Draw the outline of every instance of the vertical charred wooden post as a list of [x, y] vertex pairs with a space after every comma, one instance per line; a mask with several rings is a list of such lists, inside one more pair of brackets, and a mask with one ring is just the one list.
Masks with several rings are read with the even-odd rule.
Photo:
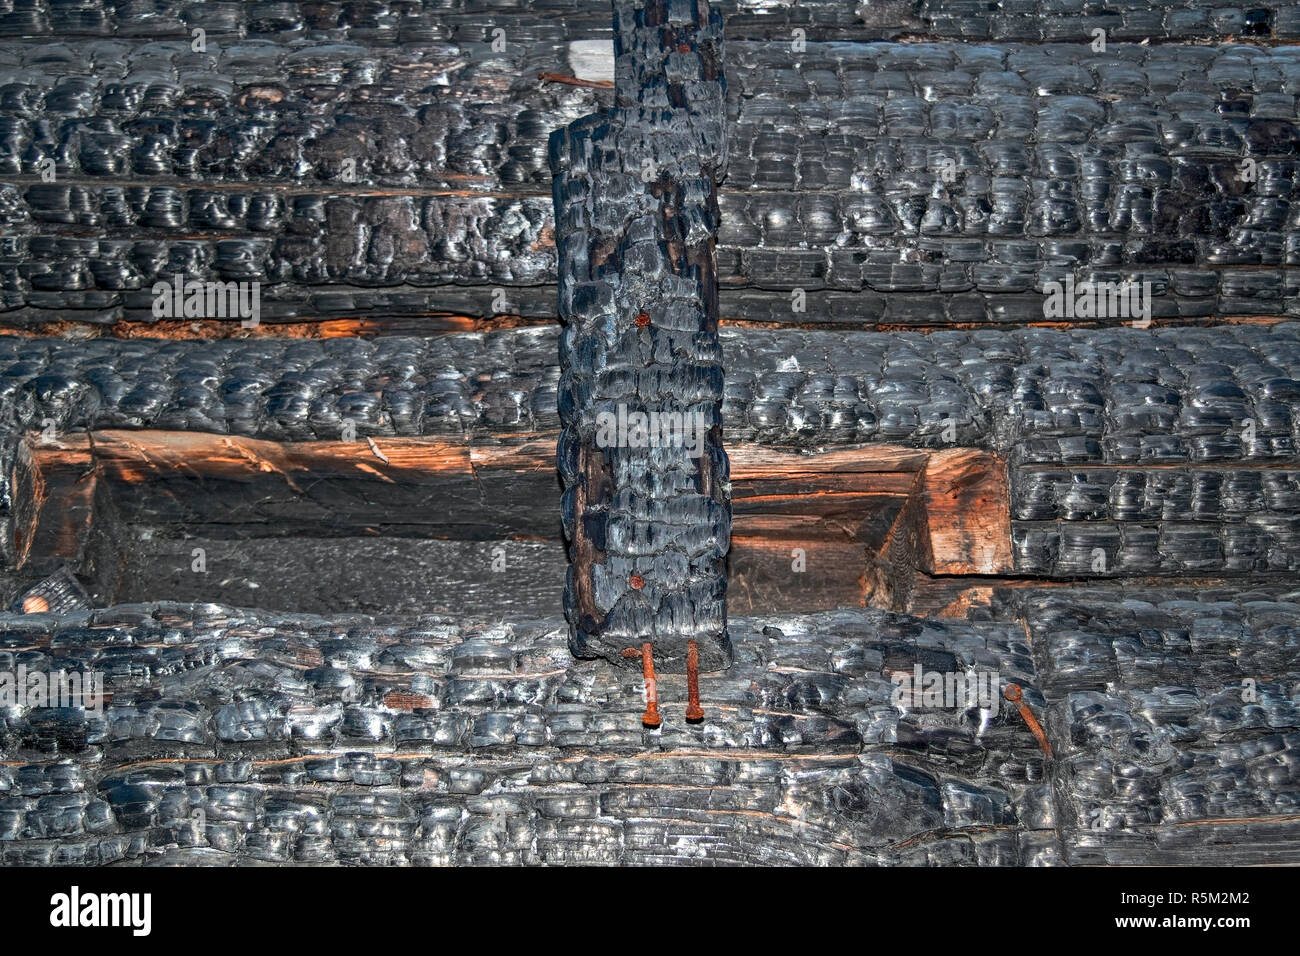
[[722, 356], [717, 334], [718, 302], [713, 248], [719, 219], [716, 190], [726, 162], [722, 19], [704, 0], [615, 1], [616, 103], [610, 112], [588, 116], [552, 134], [550, 145], [559, 256], [559, 311], [562, 318], [559, 465], [564, 487], [563, 512], [570, 557], [565, 603], [574, 655], [632, 664], [621, 652], [650, 641], [658, 667], [668, 672], [685, 671], [688, 641], [697, 641], [701, 668], [714, 670], [731, 663], [725, 611], [726, 565], [731, 519], [728, 461], [721, 442]]

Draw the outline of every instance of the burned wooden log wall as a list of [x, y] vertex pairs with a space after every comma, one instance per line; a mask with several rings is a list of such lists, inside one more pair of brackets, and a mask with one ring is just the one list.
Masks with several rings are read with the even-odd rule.
[[[77, 666], [106, 672], [110, 696], [102, 711], [22, 705], [0, 711], [0, 862], [111, 862], [1053, 864], [1296, 862], [1298, 830], [1300, 481], [1300, 338], [1295, 277], [1300, 15], [1293, 3], [1111, 4], [724, 0], [727, 176], [716, 190], [723, 433], [733, 463], [732, 669], [701, 675], [708, 720], [644, 728], [639, 674], [571, 657], [555, 600], [564, 571], [552, 446], [564, 420], [556, 302], [562, 283], [546, 135], [617, 104], [607, 78], [574, 75], [582, 41], [613, 36], [606, 0], [139, 4], [34, 0], [0, 7], [0, 324], [0, 471], [9, 593], [56, 569], [0, 620], [0, 669]], [[1015, 681], [1044, 739], [1008, 703], [962, 710], [897, 703], [897, 677], [917, 669]], [[157, 316], [153, 283], [187, 278], [261, 283], [260, 327], [208, 314]], [[1065, 279], [1151, 282], [1151, 317], [1047, 313], [1044, 292]], [[196, 541], [214, 563], [264, 555], [279, 586], [241, 590], [187, 570]], [[340, 612], [337, 594], [367, 555], [397, 587], [361, 581], [376, 617]], [[530, 556], [493, 586], [462, 566], [502, 540]], [[387, 600], [434, 578], [460, 603]], [[123, 548], [148, 548], [156, 563], [115, 585]], [[88, 610], [80, 585], [102, 581], [101, 602], [138, 602]], [[664, 696], [684, 699], [680, 676], [663, 674]]]
[[[1007, 469], [1012, 565], [997, 572], [1024, 578], [1291, 576], [1300, 564], [1296, 506], [1300, 331], [1294, 323], [1186, 328], [976, 331], [905, 333], [721, 330], [728, 366], [722, 410], [726, 442], [770, 449], [845, 448], [882, 443], [933, 450], [978, 449], [1000, 457]], [[102, 339], [83, 342], [14, 337], [0, 341], [0, 376], [10, 420], [20, 430], [140, 429], [208, 432], [285, 442], [338, 441], [348, 421], [358, 436], [342, 453], [381, 468], [365, 439], [428, 437], [477, 443], [516, 442], [558, 430], [559, 335], [549, 328], [429, 338], [190, 342]], [[803, 498], [803, 511], [834, 517], [834, 499]], [[516, 528], [526, 535], [548, 520], [544, 512]], [[553, 503], [549, 521], [558, 533], [559, 506]]]
[[[1243, 678], [1296, 672], [1293, 633], [1299, 607], [1263, 592], [1163, 588], [1159, 590], [1013, 592], [996, 602], [1024, 620], [922, 620], [868, 609], [731, 621], [738, 659], [730, 671], [702, 677], [703, 693], [714, 705], [705, 729], [669, 720], [657, 736], [642, 728], [639, 680], [623, 669], [572, 659], [561, 619], [483, 626], [430, 618], [383, 623], [358, 615], [318, 616], [163, 603], [7, 619], [3, 654], [22, 652], [31, 670], [75, 662], [116, 673], [102, 714], [71, 708], [23, 708], [0, 724], [0, 860], [7, 864], [183, 863], [506, 864], [637, 864], [976, 865], [1294, 863], [1300, 860], [1293, 763], [1300, 741], [1300, 716], [1286, 680], [1259, 680], [1253, 703], [1242, 702]], [[1017, 682], [1045, 724], [1056, 757], [1049, 760], [1020, 717], [1004, 704], [978, 733], [966, 712], [892, 707], [893, 675], [918, 665], [937, 672], [959, 667]], [[665, 675], [664, 693], [681, 696], [681, 677]]]
[[[610, 104], [609, 90], [538, 79], [567, 72], [570, 42], [611, 35], [603, 0], [533, 5], [389, 3], [194, 4], [177, 1], [151, 5], [30, 3], [7, 13], [0, 144], [3, 320], [10, 327], [60, 329], [72, 321], [188, 336], [194, 316], [157, 324], [150, 288], [174, 276], [263, 282], [262, 320], [301, 334], [464, 329], [490, 322], [554, 320], [556, 265], [545, 139], [551, 129]], [[1155, 320], [1294, 315], [1290, 207], [1296, 62], [1284, 43], [1300, 30], [1291, 4], [1151, 6], [1124, 2], [1097, 13], [1041, 3], [985, 8], [943, 0], [914, 4], [727, 4], [730, 179], [722, 188], [719, 269], [722, 320], [924, 326], [1040, 322], [1042, 284], [1069, 271], [1152, 280]], [[1093, 30], [1106, 30], [1106, 51], [1092, 50]], [[1233, 37], [1250, 44], [1191, 43]]]

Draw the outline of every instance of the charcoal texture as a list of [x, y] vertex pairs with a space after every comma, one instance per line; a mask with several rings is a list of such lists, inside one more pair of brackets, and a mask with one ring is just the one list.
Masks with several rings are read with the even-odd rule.
[[556, 131], [551, 144], [560, 269], [559, 312], [561, 318], [558, 464], [564, 487], [562, 514], [571, 561], [564, 597], [574, 654], [635, 664], [623, 651], [651, 643], [660, 669], [684, 671], [689, 641], [698, 643], [701, 666], [710, 671], [731, 663], [726, 624], [726, 561], [731, 523], [728, 461], [721, 444], [723, 379], [713, 249], [718, 219], [716, 187], [726, 164], [721, 18], [702, 0], [655, 0], [647, 4], [615, 3], [616, 107]]
[[[701, 681], [707, 720], [695, 727], [679, 719], [683, 678], [664, 676], [660, 694], [671, 703], [661, 732], [642, 727], [639, 676], [601, 661], [574, 661], [561, 620], [483, 624], [433, 617], [384, 622], [354, 614], [324, 618], [201, 605], [137, 604], [63, 615], [5, 616], [0, 622], [0, 666], [101, 670], [112, 699], [103, 712], [19, 706], [0, 715], [0, 856], [6, 864], [303, 862], [356, 864], [507, 863], [1091, 864], [1276, 863], [1297, 861], [1295, 752], [1300, 743], [1300, 606], [1272, 595], [1058, 589], [1000, 594], [994, 621], [929, 620], [864, 610], [731, 622], [736, 664]], [[901, 707], [895, 674], [921, 671], [995, 673], [1000, 686], [1014, 681], [1043, 722], [1056, 757], [1048, 760], [1014, 708]]]
[[[1216, 462], [1287, 464], [1297, 461], [1295, 406], [1300, 396], [1300, 324], [1281, 323], [1184, 329], [1031, 329], [908, 333], [723, 330], [718, 335], [727, 363], [723, 418], [729, 439], [785, 447], [847, 446], [875, 441], [936, 447], [948, 444], [1009, 452], [1028, 475], [1076, 465], [1191, 465]], [[360, 435], [424, 435], [548, 430], [557, 427], [559, 332], [540, 328], [420, 338], [182, 341], [98, 338], [84, 341], [0, 335], [0, 416], [21, 428], [41, 428], [46, 418], [62, 431], [95, 427], [194, 430], [286, 440], [337, 439], [344, 419], [353, 419]], [[1017, 491], [1017, 512], [1027, 519], [1069, 514], [1039, 477], [1037, 499], [1025, 485]], [[1140, 516], [1134, 505], [1121, 505], [1116, 515]]]
[[[1021, 447], [1024, 465], [1239, 461], [1291, 461], [1297, 440], [1292, 410], [1300, 395], [1300, 324], [1283, 323], [1187, 329], [1035, 329], [907, 333], [722, 330], [719, 336], [727, 361], [725, 423], [734, 439], [789, 446], [847, 445], [875, 441], [941, 446], [945, 415], [957, 419], [957, 445], [1004, 450]], [[34, 428], [49, 416], [61, 430], [95, 427], [188, 429], [292, 440], [337, 438], [343, 394], [378, 392], [373, 419], [357, 418], [359, 433], [415, 435], [556, 427], [558, 331], [541, 328], [418, 338], [184, 341], [0, 337], [0, 411], [6, 420]], [[405, 397], [410, 413], [380, 418]], [[185, 424], [186, 409], [207, 409], [208, 416]]]
[[[929, 447], [976, 447], [1003, 453], [1009, 461], [1016, 568], [1024, 573], [1066, 577], [1205, 572], [1242, 574], [1294, 571], [1300, 558], [1299, 498], [1300, 325], [1284, 323], [1185, 329], [1034, 329], [928, 333], [820, 332], [722, 329], [719, 338], [727, 368], [721, 410], [725, 440], [790, 448], [843, 447], [878, 442]], [[178, 341], [96, 339], [84, 342], [0, 336], [0, 419], [12, 429], [159, 428], [226, 433], [290, 441], [339, 439], [347, 420], [364, 436], [472, 435], [555, 430], [559, 425], [558, 334], [550, 328], [417, 339]], [[3, 454], [12, 462], [15, 432], [8, 430]], [[6, 508], [10, 466], [0, 476]]]
[[[568, 45], [562, 35], [505, 21], [512, 31], [503, 49], [493, 49], [491, 37], [386, 48], [327, 39], [277, 43], [265, 40], [214, 42], [201, 53], [180, 39], [138, 43], [121, 40], [49, 45], [6, 44], [0, 51], [4, 129], [0, 171], [13, 175], [39, 173], [42, 160], [53, 160], [56, 177], [85, 187], [97, 182], [118, 187], [105, 198], [104, 215], [123, 214], [123, 186], [209, 185], [209, 192], [158, 191], [130, 223], [146, 229], [180, 225], [266, 233], [284, 214], [284, 204], [310, 202], [310, 189], [405, 186], [423, 191], [471, 190], [546, 193], [546, 137], [556, 120], [574, 120], [610, 96], [605, 91], [539, 80], [540, 73], [565, 70]], [[31, 193], [35, 214], [51, 224], [94, 215], [88, 197], [55, 190]], [[220, 185], [254, 182], [266, 189], [253, 194]], [[286, 198], [283, 187], [298, 187]]]
[[1015, 864], [1059, 862], [1046, 764], [1030, 732], [1012, 710], [893, 707], [894, 671], [955, 669], [1015, 679], [1039, 703], [1023, 629], [1018, 624], [921, 621], [870, 610], [733, 622], [737, 659], [729, 671], [701, 676], [707, 719], [694, 727], [680, 718], [685, 679], [664, 675], [665, 724], [654, 733], [641, 726], [641, 675], [598, 661], [574, 661], [561, 620], [485, 625], [434, 617], [383, 624], [361, 616], [278, 615], [206, 605], [126, 605], [68, 616], [32, 615], [0, 620], [0, 667], [20, 656], [31, 670], [58, 665], [103, 670], [112, 700], [100, 717], [77, 710], [19, 708], [0, 715], [0, 859], [7, 864], [117, 862], [511, 863]]
[[39, 581], [16, 595], [9, 609], [14, 614], [47, 612], [62, 614], [88, 609], [93, 605], [84, 587], [70, 570], [63, 568]]
[[[1245, 6], [1225, 6], [1222, 0], [1187, 0], [1154, 4], [1147, 0], [1111, 0], [1104, 5], [1066, 0], [892, 0], [863, 3], [829, 0], [720, 0], [716, 5], [732, 35], [745, 38], [789, 37], [792, 29], [802, 29], [808, 38], [844, 40], [906, 36], [1027, 41], [1092, 39], [1094, 29], [1127, 40], [1202, 40], [1235, 37], [1262, 41], [1300, 36], [1300, 18], [1286, 0], [1260, 0]], [[580, 37], [609, 33], [607, 0], [405, 0], [401, 3], [329, 2], [203, 2], [199, 0], [77, 0], [29, 0], [7, 4], [0, 14], [0, 36], [188, 38], [195, 27], [205, 28], [211, 35], [283, 40], [322, 36], [379, 45], [476, 36], [493, 22], [539, 23], [565, 35]]]
[[[1029, 591], [1010, 597], [1009, 604], [1024, 614], [1038, 667], [1039, 685], [1049, 702], [1048, 724], [1061, 742], [1056, 786], [1063, 842], [1069, 862], [1079, 864], [1133, 864], [1164, 858], [1174, 862], [1206, 862], [1195, 855], [1212, 842], [1218, 864], [1246, 863], [1266, 855], [1278, 860], [1296, 860], [1295, 832], [1289, 822], [1272, 819], [1296, 813], [1297, 750], [1300, 746], [1300, 604], [1263, 595], [1116, 591], [1075, 589], [1066, 594]], [[1238, 820], [1218, 827], [1190, 827], [1185, 824], [1215, 819]]]
[[[859, 321], [1042, 321], [1048, 283], [1065, 279], [1150, 282], [1154, 319], [1293, 311], [1295, 153], [1300, 137], [1295, 102], [1300, 63], [1296, 48], [1114, 45], [1098, 53], [1086, 45], [822, 44], [795, 58], [774, 44], [732, 43], [727, 58], [732, 87], [732, 151], [719, 240], [719, 272], [725, 283], [788, 290], [859, 290], [869, 293]], [[763, 319], [797, 319], [788, 296]]]
[[[725, 50], [728, 172], [720, 187], [719, 267], [723, 318], [792, 322], [926, 325], [1039, 322], [1047, 283], [1064, 278], [1149, 281], [1155, 320], [1200, 321], [1218, 315], [1296, 315], [1295, 157], [1300, 138], [1296, 47], [1111, 44], [1101, 53], [1084, 43], [1012, 44], [813, 42], [796, 54], [785, 41], [733, 39]], [[503, 17], [505, 49], [493, 49], [490, 18], [480, 12], [477, 29], [447, 41], [390, 44], [310, 32], [301, 38], [223, 40], [198, 53], [184, 39], [71, 38], [57, 45], [9, 41], [0, 51], [0, 319], [8, 323], [153, 321], [151, 286], [180, 272], [195, 280], [260, 281], [269, 321], [463, 310], [471, 316], [548, 315], [558, 279], [552, 204], [546, 198], [548, 131], [611, 103], [614, 93], [538, 79], [566, 69], [569, 36], [557, 20]]]
[[[19, 438], [100, 429], [172, 429], [293, 441], [399, 436], [505, 437], [559, 432], [564, 515], [574, 547], [566, 621], [529, 605], [554, 563], [520, 573], [506, 602], [488, 584], [440, 616], [413, 616], [429, 595], [389, 599], [411, 575], [456, 592], [458, 576], [425, 563], [483, 561], [483, 542], [160, 539], [124, 593], [150, 602], [100, 608], [70, 571], [0, 571], [10, 610], [0, 614], [0, 670], [100, 672], [110, 699], [101, 712], [22, 701], [0, 705], [0, 864], [806, 864], [1125, 865], [1300, 863], [1300, 332], [1299, 178], [1300, 8], [1292, 2], [1007, 0], [650, 0], [560, 0], [437, 0], [209, 3], [186, 0], [0, 1], [0, 324], [68, 338], [0, 337], [0, 553], [12, 550], [12, 474]], [[785, 450], [851, 449], [880, 443], [993, 451], [1007, 464], [1013, 568], [985, 605], [981, 580], [933, 619], [858, 609], [726, 621], [722, 562], [731, 528], [723, 439]], [[383, 333], [380, 339], [115, 340], [88, 336], [155, 319], [152, 284], [175, 277], [260, 283], [262, 322], [318, 323], [320, 335]], [[218, 590], [190, 571], [175, 597], [293, 603], [305, 575], [339, 548], [405, 566], [356, 604], [390, 613], [314, 615], [162, 601], [159, 578], [197, 541], [226, 578]], [[703, 457], [596, 445], [593, 415], [622, 405], [702, 412], [708, 424]], [[1015, 681], [1044, 728], [1051, 757], [1014, 707], [920, 707], [895, 700], [896, 679], [914, 668]], [[1150, 283], [1152, 329], [1113, 315], [1049, 316], [1044, 293], [1065, 280]], [[574, 39], [616, 43], [615, 87], [565, 83]], [[643, 682], [621, 650], [655, 641], [663, 728], [642, 726]], [[684, 721], [683, 643], [701, 640], [703, 723]], [[242, 562], [294, 552], [274, 589]], [[838, 330], [717, 329], [719, 317]], [[345, 589], [318, 573], [314, 608], [333, 609]], [[213, 332], [197, 313], [155, 330], [169, 336]], [[546, 327], [464, 333], [522, 321]]]

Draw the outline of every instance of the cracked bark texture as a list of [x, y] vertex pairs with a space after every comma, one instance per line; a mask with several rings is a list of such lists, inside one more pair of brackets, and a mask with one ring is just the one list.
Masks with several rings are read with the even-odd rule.
[[[715, 670], [731, 663], [726, 624], [726, 558], [730, 537], [728, 462], [721, 445], [723, 376], [713, 251], [718, 219], [716, 188], [726, 164], [721, 18], [698, 0], [656, 0], [647, 4], [615, 3], [616, 107], [557, 130], [551, 141], [560, 272], [559, 311], [561, 317], [558, 463], [564, 487], [562, 515], [571, 561], [564, 593], [574, 655], [626, 662], [625, 649], [651, 642], [659, 668], [684, 671], [688, 641], [698, 642], [701, 668]], [[604, 421], [621, 422], [633, 415], [649, 416], [654, 432], [611, 429]], [[655, 426], [659, 416], [674, 416], [680, 427], [673, 436]]]

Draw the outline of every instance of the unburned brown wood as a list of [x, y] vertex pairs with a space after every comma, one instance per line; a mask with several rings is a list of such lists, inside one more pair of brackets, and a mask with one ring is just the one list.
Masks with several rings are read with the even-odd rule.
[[945, 449], [932, 453], [925, 469], [923, 493], [923, 507], [926, 523], [920, 567], [930, 574], [977, 575], [1007, 574], [1013, 570], [1008, 479], [1005, 465], [995, 454], [973, 449]]
[[92, 455], [78, 443], [69, 448], [57, 442], [47, 442], [38, 437], [20, 445], [14, 468], [14, 487], [20, 491], [15, 497], [12, 527], [12, 545], [16, 569], [42, 572], [62, 560], [80, 561], [90, 538], [99, 483]]
[[[557, 539], [560, 532], [554, 434], [463, 439], [361, 437], [360, 441], [287, 443], [193, 432], [108, 430], [44, 441], [33, 435], [24, 441], [14, 473], [15, 516], [13, 545], [23, 564], [81, 562], [98, 515], [163, 534], [217, 538], [382, 535], [460, 540]], [[738, 609], [754, 606], [753, 594], [779, 592], [794, 610], [863, 605], [906, 607], [917, 570], [940, 575], [1001, 574], [1010, 568], [1010, 526], [1005, 468], [996, 456], [969, 450], [935, 452], [885, 445], [807, 454], [741, 444], [730, 449], [734, 524], [729, 567]]]
[[861, 542], [811, 539], [799, 540], [774, 540], [768, 538], [733, 534], [728, 562], [728, 607], [731, 614], [747, 614], [769, 610], [797, 608], [805, 612], [867, 605], [865, 573], [868, 552]]

